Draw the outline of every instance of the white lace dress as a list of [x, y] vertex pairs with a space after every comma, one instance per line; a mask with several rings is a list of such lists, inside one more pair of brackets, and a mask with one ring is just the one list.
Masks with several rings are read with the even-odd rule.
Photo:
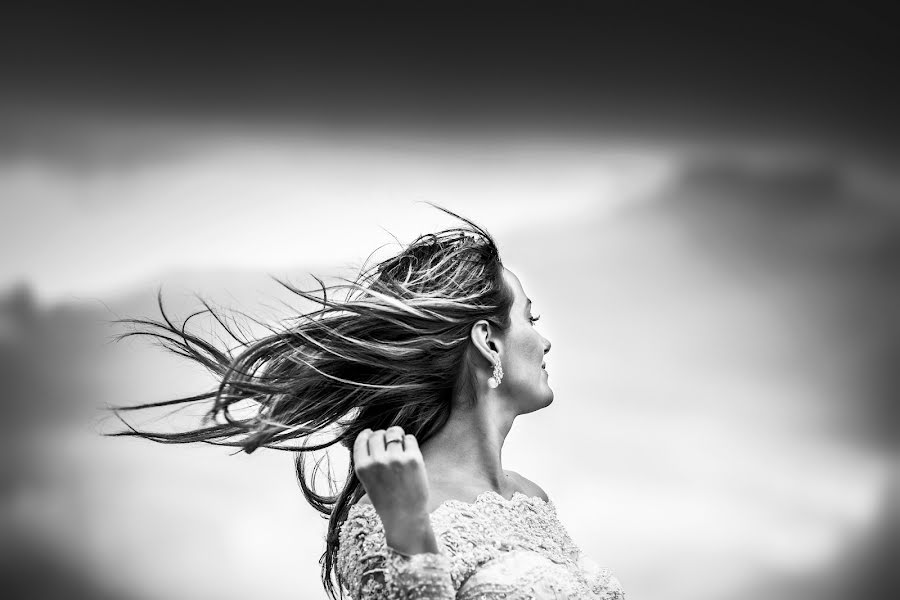
[[343, 580], [345, 590], [353, 600], [582, 600], [623, 600], [625, 595], [617, 579], [584, 555], [570, 537], [557, 516], [554, 502], [516, 492], [510, 500], [493, 491], [485, 491], [473, 503], [451, 500], [445, 501], [429, 516], [441, 552], [410, 555], [401, 554], [386, 545], [381, 521], [372, 504], [353, 505], [340, 531], [337, 569]]

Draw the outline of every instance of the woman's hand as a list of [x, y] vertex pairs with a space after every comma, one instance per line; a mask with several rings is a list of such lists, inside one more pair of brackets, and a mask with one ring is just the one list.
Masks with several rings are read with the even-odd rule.
[[373, 431], [366, 429], [357, 436], [354, 446], [354, 459], [355, 471], [376, 510], [382, 518], [395, 516], [425, 513], [428, 500], [428, 490], [425, 466], [416, 438], [410, 434], [404, 434], [402, 427], [394, 426], [384, 430]]
[[410, 554], [438, 551], [427, 510], [429, 493], [425, 465], [415, 437], [410, 434], [404, 434], [402, 427], [394, 426], [384, 430], [372, 431], [368, 429], [361, 432], [355, 440], [353, 452], [355, 470], [384, 526], [386, 541], [393, 549]]

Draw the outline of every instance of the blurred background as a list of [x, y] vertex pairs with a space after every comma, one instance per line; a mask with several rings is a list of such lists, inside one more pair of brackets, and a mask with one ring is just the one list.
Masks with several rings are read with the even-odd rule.
[[[248, 456], [209, 446], [168, 446], [98, 435], [109, 428], [103, 406], [165, 400], [211, 387], [207, 374], [138, 338], [114, 344], [117, 317], [157, 317], [156, 290], [179, 320], [200, 306], [196, 295], [274, 322], [302, 309], [269, 275], [306, 287], [319, 277], [351, 276], [373, 250], [389, 254], [422, 233], [455, 224], [423, 201], [435, 202], [478, 221], [497, 237], [505, 264], [519, 275], [553, 349], [547, 357], [555, 403], [518, 420], [505, 445], [504, 462], [546, 489], [577, 544], [617, 574], [630, 598], [652, 600], [898, 598], [900, 330], [900, 179], [898, 175], [898, 22], [884, 12], [848, 3], [822, 4], [808, 10], [687, 8], [587, 11], [583, 5], [380, 5], [308, 9], [200, 4], [189, 10], [141, 6], [122, 12], [39, 6], [4, 17], [0, 39], [0, 581], [7, 598], [325, 598], [318, 576], [326, 523], [305, 502], [295, 481], [291, 455], [267, 450]], [[348, 457], [335, 450], [333, 468], [342, 476]]]

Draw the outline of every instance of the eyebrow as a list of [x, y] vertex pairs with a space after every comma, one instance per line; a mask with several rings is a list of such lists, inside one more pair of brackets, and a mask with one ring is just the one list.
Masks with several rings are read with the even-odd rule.
[[526, 304], [526, 308], [528, 308], [532, 303], [532, 301], [530, 299], [526, 298], [527, 302]]

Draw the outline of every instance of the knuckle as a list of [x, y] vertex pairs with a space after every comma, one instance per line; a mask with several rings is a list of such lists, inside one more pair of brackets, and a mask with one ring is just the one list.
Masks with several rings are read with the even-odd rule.
[[402, 454], [397, 455], [392, 455], [387, 457], [386, 462], [391, 468], [396, 469], [405, 467], [407, 463], [407, 458]]
[[383, 462], [378, 461], [374, 461], [368, 465], [365, 472], [374, 474], [381, 473], [385, 471], [387, 467]]
[[418, 466], [421, 462], [420, 456], [413, 453], [407, 453], [401, 456], [397, 459], [406, 467], [414, 467]]

